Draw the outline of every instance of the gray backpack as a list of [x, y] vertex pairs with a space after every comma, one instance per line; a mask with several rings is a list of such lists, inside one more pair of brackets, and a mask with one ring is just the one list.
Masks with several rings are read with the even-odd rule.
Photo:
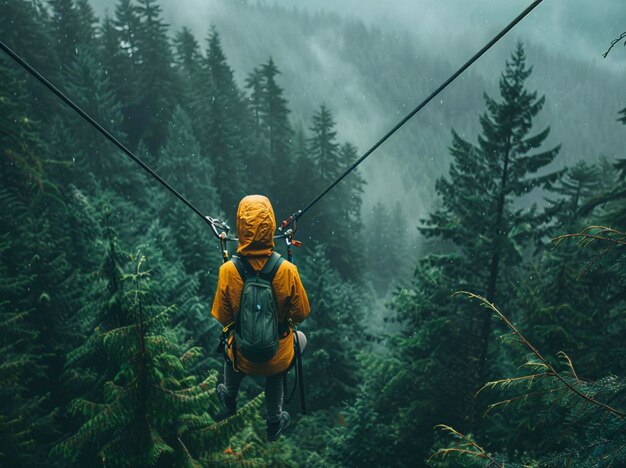
[[241, 354], [248, 360], [259, 363], [268, 361], [275, 355], [278, 349], [281, 328], [278, 322], [278, 303], [272, 285], [272, 281], [281, 264], [284, 260], [278, 253], [273, 252], [262, 269], [257, 273], [243, 256], [233, 256], [232, 260], [238, 271], [244, 283], [241, 297], [239, 310], [235, 318], [235, 340]]

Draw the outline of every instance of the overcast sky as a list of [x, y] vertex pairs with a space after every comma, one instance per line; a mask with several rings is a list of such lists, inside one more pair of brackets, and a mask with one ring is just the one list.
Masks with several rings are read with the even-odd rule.
[[[259, 3], [316, 12], [324, 11], [357, 18], [369, 25], [374, 25], [390, 31], [409, 32], [421, 40], [430, 42], [433, 48], [439, 47], [445, 49], [460, 38], [470, 47], [476, 47], [530, 4], [529, 0], [286, 0], [259, 1]], [[545, 0], [512, 32], [525, 40], [542, 44], [551, 51], [588, 60], [599, 60], [611, 40], [626, 30], [626, 0]], [[205, 36], [208, 24], [219, 24], [220, 15], [226, 14], [225, 3], [257, 3], [253, 1], [235, 0], [160, 0], [166, 20], [177, 27], [184, 25], [190, 26], [201, 37]], [[623, 52], [612, 54], [603, 65], [626, 70], [626, 59]], [[116, 2], [112, 0], [94, 0], [96, 9], [100, 15], [107, 9], [112, 12]]]
[[[327, 10], [359, 18], [368, 24], [397, 27], [414, 33], [424, 40], [431, 40], [444, 47], [449, 40], [464, 37], [473, 43], [473, 38], [484, 39], [507, 23], [532, 2], [525, 0], [318, 0], [303, 2], [292, 0], [278, 0], [274, 3], [287, 6], [297, 5], [308, 10]], [[543, 44], [549, 49], [568, 55], [599, 57], [610, 41], [626, 29], [626, 0], [545, 0], [516, 29], [515, 34], [523, 35], [526, 39]]]

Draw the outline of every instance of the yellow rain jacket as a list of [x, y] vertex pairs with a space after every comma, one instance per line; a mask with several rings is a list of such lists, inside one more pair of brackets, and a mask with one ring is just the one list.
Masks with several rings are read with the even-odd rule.
[[[237, 253], [246, 257], [251, 266], [257, 271], [261, 270], [273, 250], [276, 225], [273, 209], [267, 197], [259, 195], [250, 195], [242, 199], [239, 205], [237, 215], [237, 231], [239, 242]], [[280, 266], [272, 282], [273, 289], [278, 303], [279, 325], [285, 324], [288, 317], [295, 324], [299, 324], [305, 319], [310, 310], [309, 302], [295, 265], [285, 260]], [[212, 307], [212, 315], [225, 326], [234, 320], [239, 307], [241, 294], [243, 289], [243, 281], [232, 261], [228, 261], [220, 267], [217, 288]], [[292, 330], [288, 329], [288, 335], [279, 341], [279, 347], [275, 356], [266, 363], [257, 363], [248, 361], [238, 352], [236, 361], [239, 370], [247, 374], [267, 376], [283, 372], [289, 367], [294, 356], [294, 339]], [[233, 361], [232, 346], [228, 346], [229, 360]], [[230, 336], [229, 345], [235, 337]]]

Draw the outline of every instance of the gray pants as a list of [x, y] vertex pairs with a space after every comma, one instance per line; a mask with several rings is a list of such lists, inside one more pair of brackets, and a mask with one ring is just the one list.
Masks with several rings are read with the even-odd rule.
[[[275, 421], [279, 419], [282, 413], [283, 397], [283, 373], [266, 377], [265, 388], [265, 392], [267, 415], [268, 421]], [[246, 374], [242, 372], [236, 372], [230, 363], [225, 362], [224, 369], [224, 382], [229, 396], [236, 398], [242, 381]], [[306, 336], [301, 331], [297, 331], [301, 352], [304, 352], [307, 342]]]

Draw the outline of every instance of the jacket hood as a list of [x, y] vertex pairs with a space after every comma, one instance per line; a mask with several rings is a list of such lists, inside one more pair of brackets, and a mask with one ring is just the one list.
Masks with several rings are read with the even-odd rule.
[[269, 256], [273, 250], [274, 244], [273, 238], [276, 227], [276, 223], [272, 205], [267, 197], [260, 195], [250, 195], [243, 198], [239, 203], [237, 215], [237, 232], [239, 243], [237, 253], [247, 256]]

